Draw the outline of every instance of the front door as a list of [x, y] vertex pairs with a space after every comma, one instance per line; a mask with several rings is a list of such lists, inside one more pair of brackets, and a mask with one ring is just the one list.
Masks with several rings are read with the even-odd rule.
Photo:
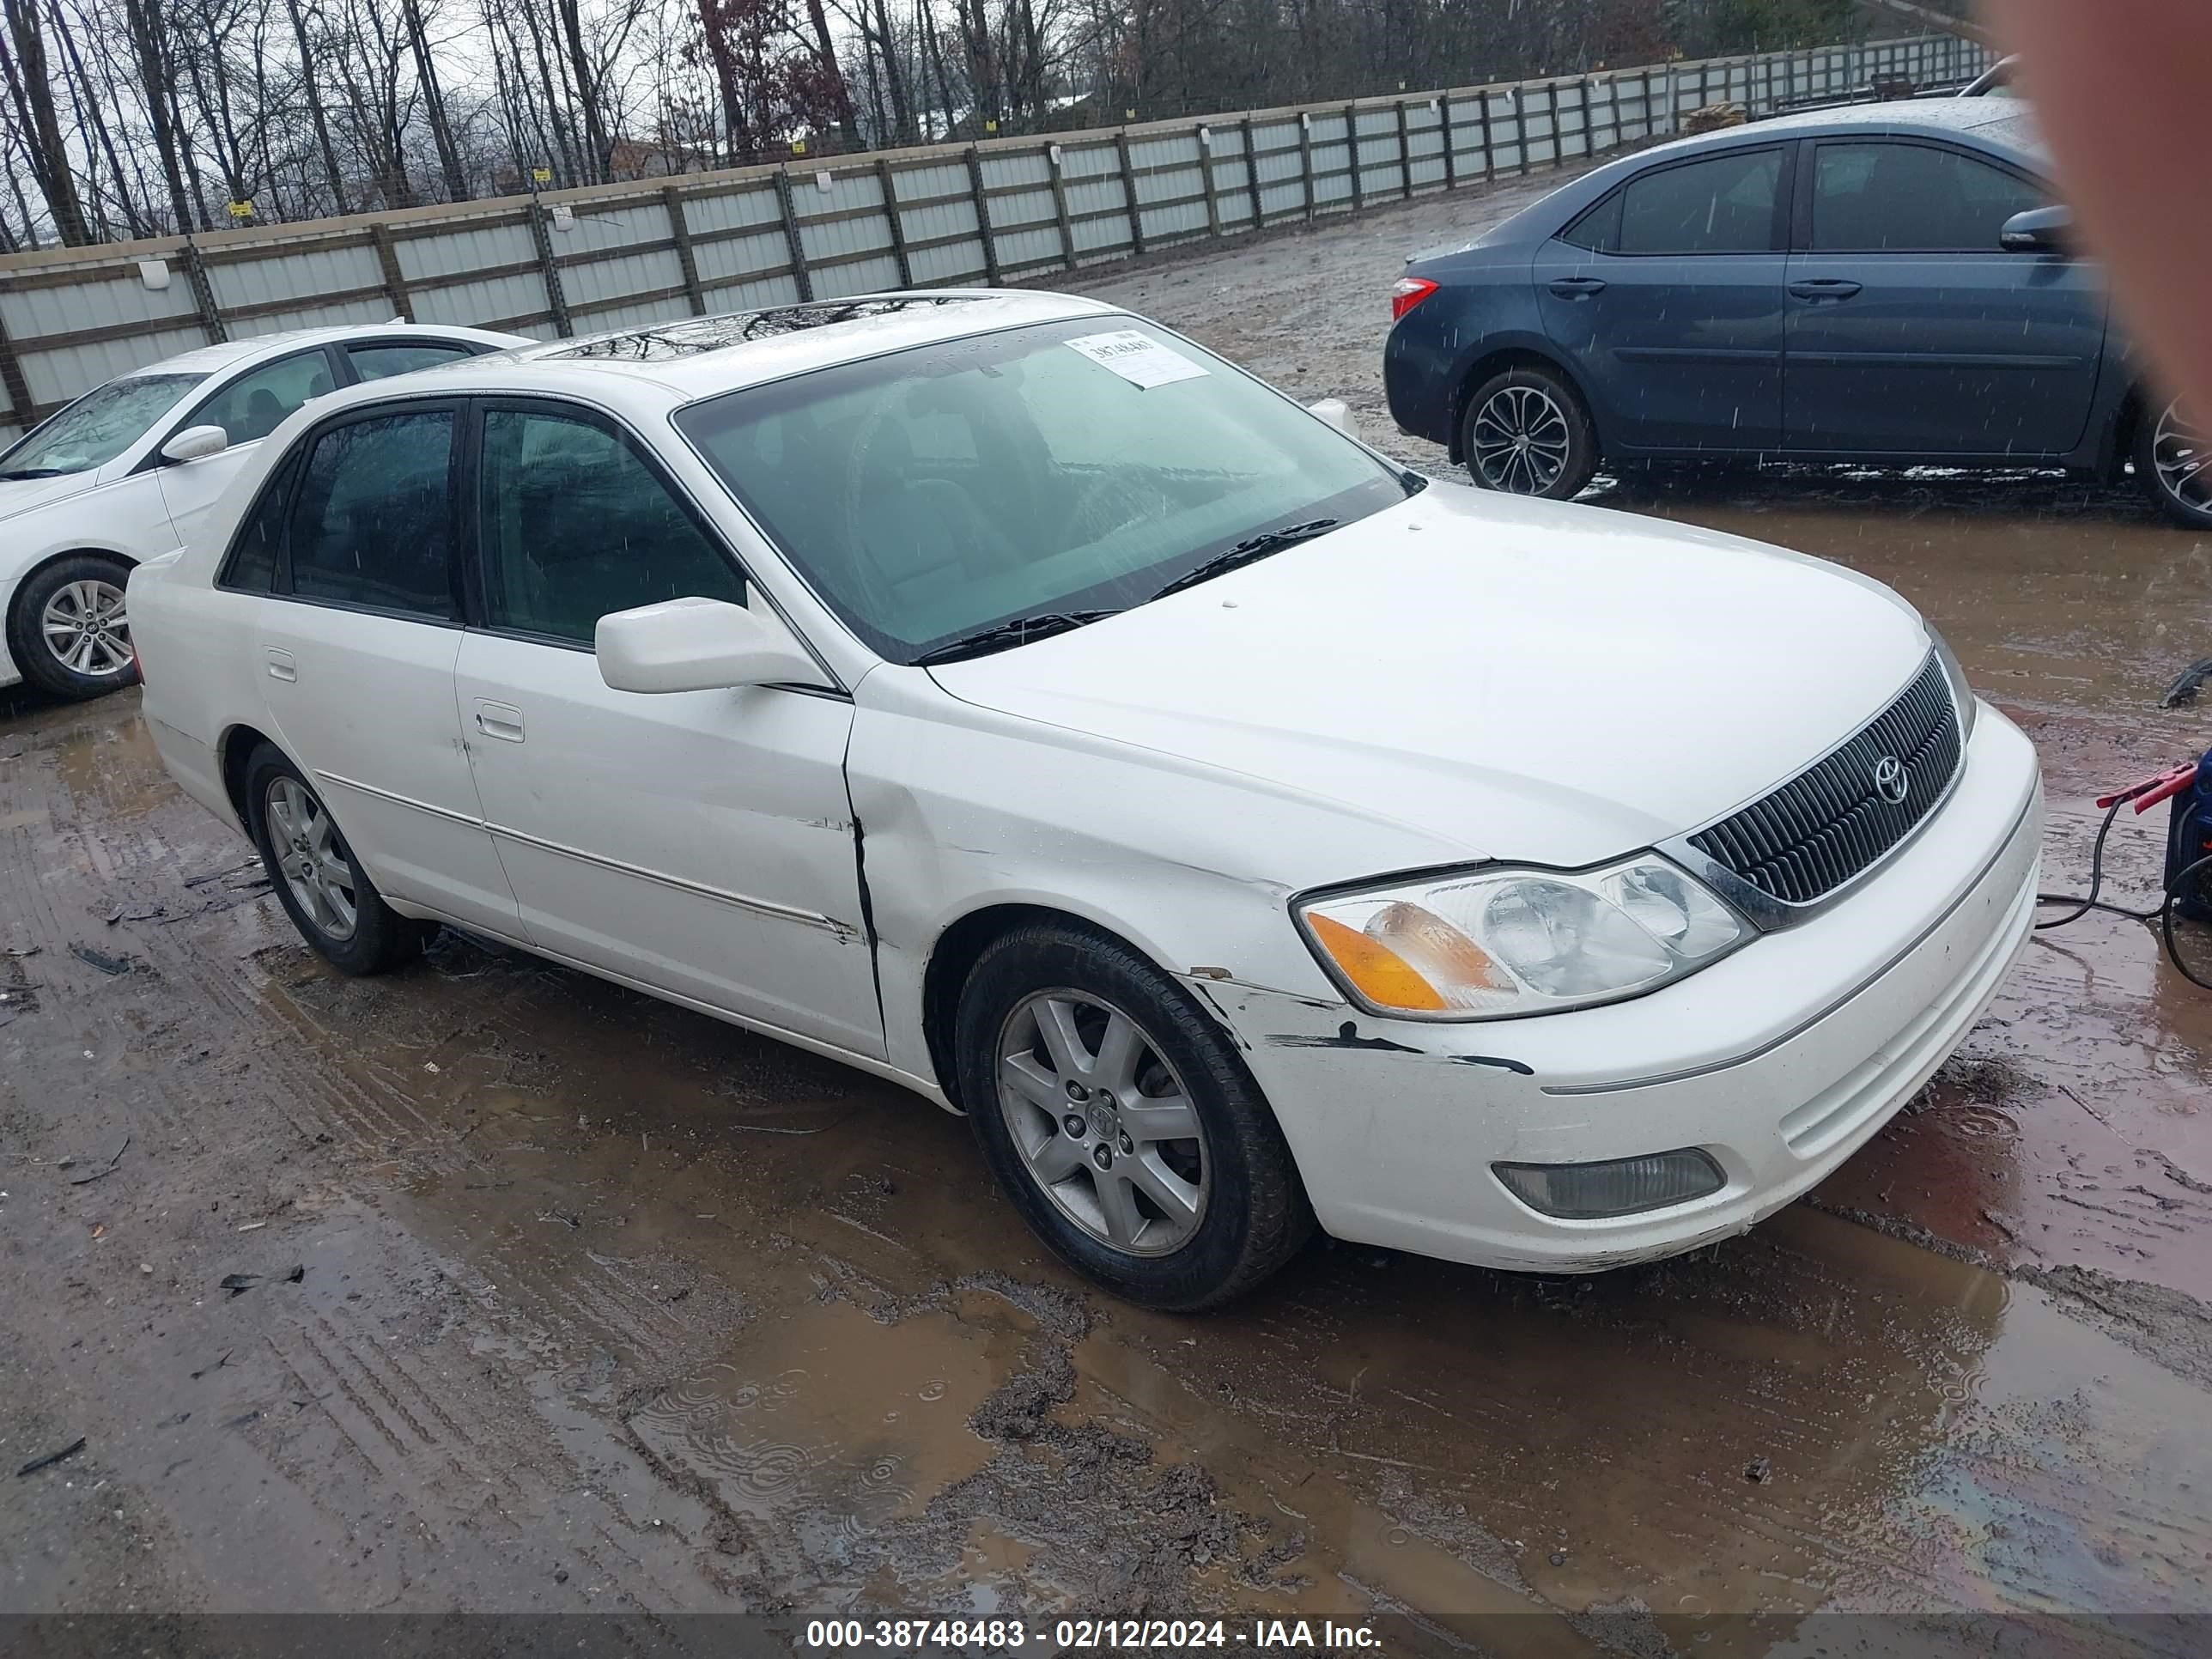
[[2037, 183], [1993, 161], [1935, 143], [1857, 137], [1805, 145], [1798, 209], [1798, 251], [1790, 260], [1784, 409], [1785, 447], [1793, 451], [1839, 455], [1953, 456], [1979, 460], [2061, 456], [2084, 437], [2102, 356], [2106, 307], [2099, 270], [2064, 253], [2005, 252], [1998, 234], [2011, 215], [2045, 204]]
[[1539, 250], [1531, 267], [1534, 294], [1547, 337], [1565, 353], [1590, 397], [1604, 449], [1739, 452], [1771, 448], [1779, 441], [1782, 394], [1783, 286], [1786, 258], [1779, 235], [1788, 148], [1774, 144], [1651, 167], [1632, 178]]
[[591, 644], [600, 616], [672, 598], [698, 596], [746, 604], [749, 585], [720, 542], [631, 438], [599, 416], [565, 404], [518, 403], [484, 406], [474, 501], [482, 623], [465, 634], [458, 665], [460, 706], [479, 794], [530, 939], [544, 950], [836, 1048], [879, 1056], [884, 1052], [843, 763], [854, 711], [844, 696], [769, 687], [650, 696], [611, 690], [601, 678]]
[[356, 856], [383, 893], [510, 936], [517, 933], [514, 902], [483, 818], [455, 707], [454, 666], [463, 641], [453, 568], [457, 525], [452, 489], [459, 408], [451, 403], [386, 406], [325, 428], [273, 483], [241, 532], [250, 544], [282, 508], [284, 526], [270, 599], [261, 606], [254, 665], [276, 741], [313, 781]]

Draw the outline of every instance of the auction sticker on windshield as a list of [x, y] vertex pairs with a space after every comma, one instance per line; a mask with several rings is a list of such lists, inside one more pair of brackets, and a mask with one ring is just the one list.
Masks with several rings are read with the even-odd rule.
[[1077, 337], [1064, 343], [1143, 389], [1206, 375], [1208, 370], [1138, 331], [1123, 330]]

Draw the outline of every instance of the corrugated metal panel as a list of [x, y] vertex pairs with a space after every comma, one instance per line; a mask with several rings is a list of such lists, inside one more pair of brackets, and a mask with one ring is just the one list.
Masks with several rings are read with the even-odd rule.
[[169, 287], [161, 290], [146, 289], [132, 266], [125, 275], [108, 276], [64, 288], [0, 289], [0, 317], [9, 334], [20, 345], [38, 337], [172, 319], [197, 313], [192, 291], [180, 262], [172, 260]]
[[662, 203], [648, 197], [641, 205], [632, 200], [623, 205], [595, 206], [581, 202], [565, 204], [571, 210], [565, 224], [556, 213], [549, 218], [548, 235], [556, 258], [575, 252], [615, 249], [671, 240], [673, 231]]
[[979, 168], [987, 190], [1018, 185], [1048, 185], [1050, 171], [1049, 159], [1042, 150], [982, 152]]
[[549, 311], [549, 302], [541, 277], [533, 272], [459, 283], [414, 292], [410, 301], [417, 321], [482, 326], [500, 320], [538, 316]]
[[1127, 249], [1131, 240], [1127, 221], [1116, 216], [1076, 222], [1073, 227], [1073, 238], [1079, 255], [1109, 248]]
[[345, 302], [318, 305], [307, 301], [300, 307], [248, 319], [230, 319], [225, 328], [234, 339], [254, 338], [295, 329], [366, 325], [391, 322], [398, 313], [389, 299], [376, 295]]
[[1118, 151], [1111, 144], [1063, 144], [1062, 149], [1062, 173], [1064, 179], [1073, 185], [1073, 181], [1092, 179], [1109, 174], [1119, 175]]
[[887, 255], [878, 258], [855, 261], [812, 272], [812, 285], [817, 299], [828, 299], [898, 289], [900, 283], [896, 260]]
[[752, 276], [787, 265], [789, 262], [787, 244], [780, 223], [750, 234], [695, 246], [695, 263], [703, 283]]
[[991, 200], [988, 207], [994, 230], [1000, 234], [1018, 233], [1033, 226], [1054, 224], [1056, 219], [1054, 197], [1048, 189], [1041, 188], [1024, 191]]
[[1061, 262], [1061, 250], [1057, 227], [1022, 230], [998, 238], [998, 257], [1002, 270], [1024, 267], [1058, 266]]
[[1072, 180], [1064, 187], [1070, 214], [1077, 216], [1125, 210], [1126, 198], [1121, 181], [1117, 178]]
[[939, 247], [918, 250], [910, 253], [910, 264], [917, 284], [969, 283], [980, 281], [987, 275], [979, 241], [967, 241]]
[[801, 243], [810, 260], [835, 258], [838, 256], [883, 251], [891, 246], [888, 218], [879, 215], [865, 218], [838, 219], [823, 223], [800, 223]]
[[692, 316], [687, 300], [680, 297], [595, 312], [577, 319], [577, 331], [580, 334], [647, 328]]
[[1136, 175], [1133, 179], [1136, 196], [1140, 206], [1173, 200], [1202, 193], [1204, 186], [1202, 175], [1195, 163], [1187, 167], [1176, 167], [1160, 173]]
[[[902, 211], [902, 216], [909, 246], [937, 238], [959, 236], [975, 238], [977, 229], [974, 204], [965, 198]], [[981, 270], [982, 264], [979, 244], [974, 256], [974, 267]]]
[[526, 225], [463, 224], [430, 236], [395, 239], [395, 255], [406, 280], [454, 275], [534, 261], [538, 256], [535, 243]]
[[766, 308], [797, 303], [799, 296], [795, 279], [788, 276], [741, 282], [719, 289], [709, 288], [708, 296], [710, 312], [718, 313]]
[[898, 171], [895, 177], [895, 191], [902, 203], [969, 191], [971, 185], [964, 163], [950, 162]]
[[360, 246], [314, 248], [292, 252], [269, 251], [243, 263], [210, 263], [206, 268], [209, 283], [219, 308], [249, 307], [283, 301], [313, 301], [316, 296], [382, 285], [382, 270], [372, 247]]
[[665, 250], [578, 264], [562, 264], [559, 279], [565, 296], [572, 305], [639, 296], [663, 289], [681, 287], [684, 279], [678, 258], [672, 251]]
[[687, 226], [694, 237], [704, 233], [733, 229], [746, 226], [781, 222], [780, 202], [771, 185], [749, 184], [738, 189], [709, 194], [687, 195], [684, 200]]
[[1209, 227], [1205, 205], [1201, 201], [1146, 210], [1146, 229], [1148, 241], [1158, 241], [1207, 233]]
[[205, 335], [196, 326], [46, 351], [33, 351], [18, 341], [19, 362], [32, 399], [40, 406], [64, 402], [113, 377], [206, 344]]

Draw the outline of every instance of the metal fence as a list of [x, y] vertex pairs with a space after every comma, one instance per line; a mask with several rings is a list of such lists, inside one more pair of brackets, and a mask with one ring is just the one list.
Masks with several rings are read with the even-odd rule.
[[1156, 123], [767, 166], [484, 201], [0, 258], [0, 435], [8, 437], [88, 388], [138, 366], [203, 344], [301, 327], [406, 319], [558, 336], [898, 287], [1014, 282], [1553, 167], [1679, 131], [1684, 114], [1717, 102], [1745, 104], [1753, 114], [1889, 83], [1937, 85], [1975, 74], [1989, 59], [1984, 47], [1953, 35], [1926, 36]]

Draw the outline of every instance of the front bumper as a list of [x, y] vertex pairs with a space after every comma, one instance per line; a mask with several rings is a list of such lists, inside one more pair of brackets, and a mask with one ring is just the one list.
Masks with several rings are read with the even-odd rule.
[[[1231, 1024], [1285, 1132], [1322, 1225], [1336, 1237], [1485, 1266], [1577, 1273], [1673, 1255], [1741, 1231], [1814, 1186], [1873, 1135], [1923, 1084], [1972, 1027], [2030, 934], [2039, 858], [2042, 793], [2033, 747], [2002, 714], [1984, 707], [1954, 793], [1914, 840], [1847, 899], [1798, 927], [1765, 936], [1690, 979], [1634, 1001], [1529, 1019], [1470, 1024], [1403, 1022], [1237, 983], [1193, 981]], [[1699, 1147], [1720, 1164], [1726, 1183], [1709, 1197], [1622, 1218], [1575, 1221], [1541, 1215], [1505, 1191], [1492, 1164], [1576, 1163], [1627, 1158]]]

